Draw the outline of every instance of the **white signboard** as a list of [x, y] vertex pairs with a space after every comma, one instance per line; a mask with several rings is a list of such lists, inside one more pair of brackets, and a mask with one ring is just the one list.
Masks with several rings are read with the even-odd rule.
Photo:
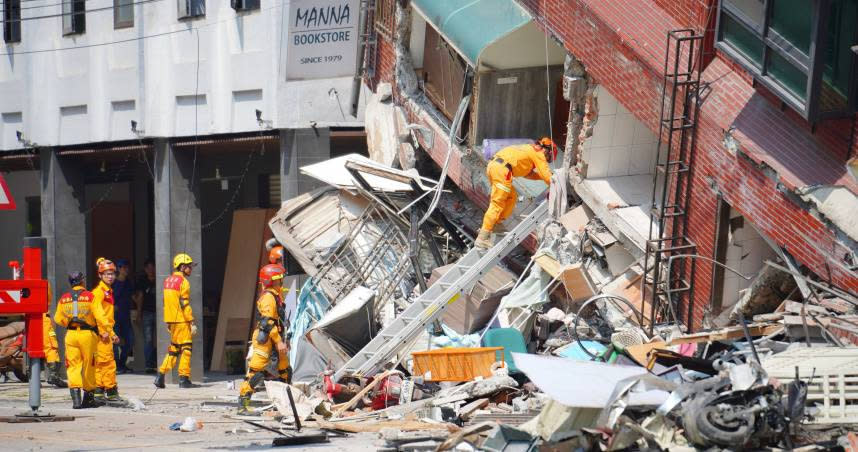
[[289, 15], [286, 78], [292, 80], [329, 78], [353, 75], [355, 66], [358, 40], [358, 25], [360, 14], [358, 0], [291, 0]]

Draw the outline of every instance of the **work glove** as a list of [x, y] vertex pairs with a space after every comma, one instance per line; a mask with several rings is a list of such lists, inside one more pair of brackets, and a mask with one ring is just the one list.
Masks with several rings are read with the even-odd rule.
[[192, 337], [196, 335], [197, 331], [197, 328], [195, 324], [193, 323], [192, 322], [190, 329], [191, 329], [191, 333]]

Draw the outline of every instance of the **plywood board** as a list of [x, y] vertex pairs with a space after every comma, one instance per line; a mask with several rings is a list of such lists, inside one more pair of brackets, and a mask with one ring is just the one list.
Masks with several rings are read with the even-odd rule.
[[247, 328], [235, 327], [229, 331], [230, 319], [248, 319], [248, 305], [253, 305], [260, 254], [264, 251], [264, 239], [270, 210], [262, 209], [243, 209], [234, 211], [224, 276], [211, 365], [211, 371], [225, 371], [224, 348], [225, 342], [247, 340]]

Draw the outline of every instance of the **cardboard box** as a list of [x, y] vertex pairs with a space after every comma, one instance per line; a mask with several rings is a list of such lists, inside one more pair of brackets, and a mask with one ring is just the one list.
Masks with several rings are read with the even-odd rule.
[[[442, 318], [443, 323], [460, 334], [469, 334], [479, 330], [486, 325], [499, 305], [501, 297], [510, 291], [517, 278], [514, 274], [500, 266], [495, 266], [474, 285], [473, 289], [448, 307]], [[428, 283], [430, 286], [451, 268], [454, 264], [435, 268], [432, 272]]]

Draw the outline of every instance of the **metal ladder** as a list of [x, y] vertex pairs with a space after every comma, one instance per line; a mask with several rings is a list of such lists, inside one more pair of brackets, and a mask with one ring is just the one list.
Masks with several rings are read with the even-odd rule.
[[399, 352], [413, 344], [423, 330], [443, 313], [450, 304], [454, 302], [530, 234], [546, 216], [548, 211], [548, 203], [543, 201], [526, 216], [513, 230], [503, 236], [491, 249], [485, 250], [474, 246], [448, 271], [415, 300], [390, 324], [334, 374], [334, 382], [345, 376], [362, 377], [374, 375]]

